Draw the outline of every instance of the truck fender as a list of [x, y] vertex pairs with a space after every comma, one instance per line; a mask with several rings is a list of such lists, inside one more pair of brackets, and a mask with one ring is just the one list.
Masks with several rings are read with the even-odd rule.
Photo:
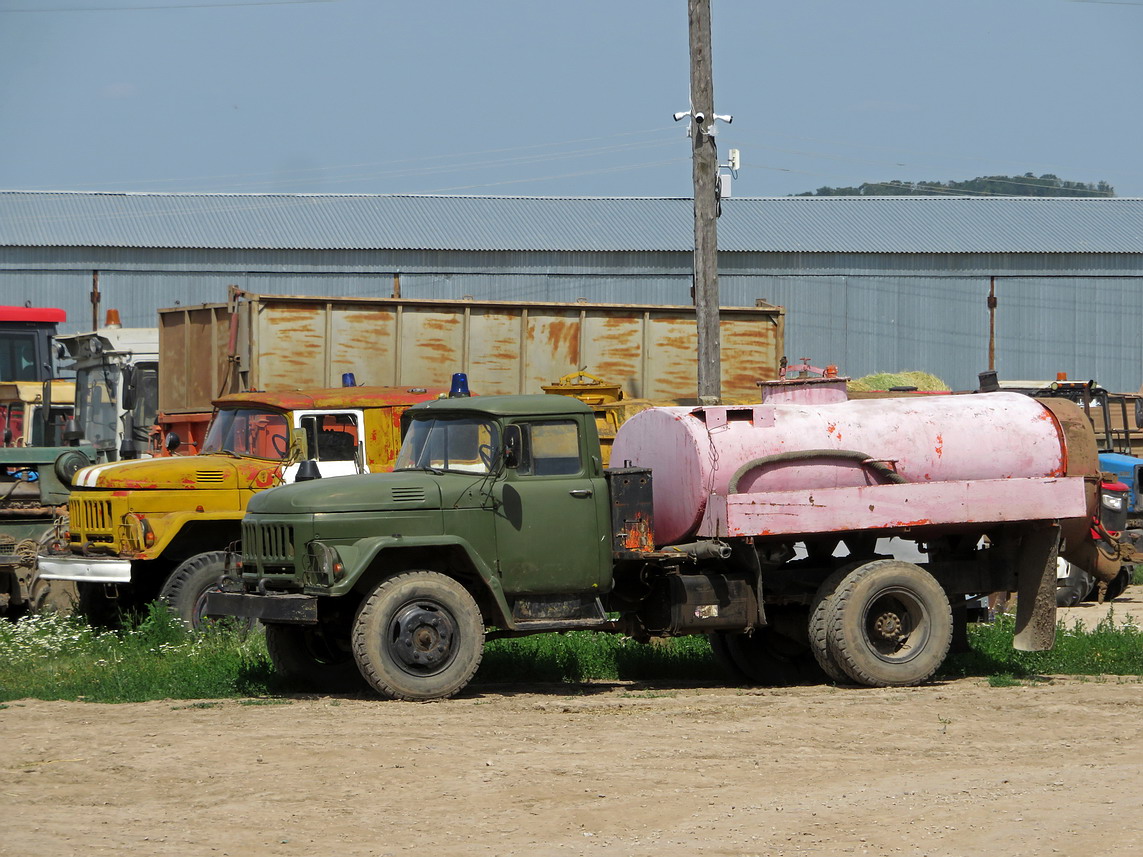
[[425, 550], [439, 552], [443, 550], [457, 550], [463, 553], [471, 564], [490, 599], [493, 611], [500, 615], [492, 617], [495, 623], [509, 628], [512, 614], [497, 574], [484, 561], [478, 552], [465, 539], [453, 536], [441, 535], [421, 537], [384, 536], [361, 539], [349, 546], [337, 545], [337, 550], [345, 567], [345, 577], [333, 588], [332, 595], [342, 595], [349, 591], [383, 554], [413, 550]]
[[171, 544], [181, 536], [188, 525], [198, 525], [222, 522], [237, 527], [244, 512], [230, 510], [203, 513], [186, 511], [151, 516], [151, 520], [162, 521], [162, 534], [153, 545], [140, 551], [135, 555], [135, 559], [146, 560], [157, 559], [163, 557]]

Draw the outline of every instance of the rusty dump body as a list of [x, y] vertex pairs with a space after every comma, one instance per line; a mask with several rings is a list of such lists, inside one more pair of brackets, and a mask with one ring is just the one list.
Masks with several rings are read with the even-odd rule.
[[[474, 395], [534, 393], [572, 370], [584, 369], [621, 387], [627, 397], [663, 401], [697, 396], [695, 308], [613, 304], [281, 296], [240, 293], [231, 302], [160, 310], [161, 410], [166, 414], [209, 411], [210, 401], [220, 394], [250, 389], [278, 390], [335, 386], [351, 372], [358, 383], [404, 387], [448, 386], [453, 373], [466, 372]], [[757, 380], [777, 377], [784, 346], [784, 309], [770, 305], [755, 307], [723, 307], [719, 313], [724, 396], [757, 396]]]

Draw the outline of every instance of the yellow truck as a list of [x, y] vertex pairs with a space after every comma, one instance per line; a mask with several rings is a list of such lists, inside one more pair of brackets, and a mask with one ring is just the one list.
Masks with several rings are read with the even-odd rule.
[[279, 393], [251, 392], [226, 395], [214, 401], [216, 410], [200, 454], [178, 455], [178, 438], [168, 439], [172, 456], [100, 464], [82, 469], [73, 477], [67, 536], [39, 558], [39, 579], [75, 583], [81, 609], [94, 619], [113, 620], [119, 611], [140, 609], [148, 602], [161, 597], [192, 627], [200, 623], [203, 598], [224, 571], [225, 550], [240, 538], [240, 522], [250, 498], [263, 489], [307, 478], [307, 468], [316, 467], [322, 477], [389, 470], [400, 446], [400, 416], [411, 405], [437, 398], [444, 390], [419, 388], [344, 387]]

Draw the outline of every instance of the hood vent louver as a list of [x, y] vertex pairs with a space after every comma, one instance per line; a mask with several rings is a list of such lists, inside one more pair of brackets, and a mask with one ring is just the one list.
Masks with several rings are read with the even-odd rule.
[[426, 493], [424, 487], [399, 487], [391, 489], [391, 497], [394, 502], [419, 502], [424, 501], [426, 497]]
[[206, 470], [196, 471], [195, 478], [196, 482], [212, 484], [222, 484], [225, 480], [225, 475], [224, 471]]

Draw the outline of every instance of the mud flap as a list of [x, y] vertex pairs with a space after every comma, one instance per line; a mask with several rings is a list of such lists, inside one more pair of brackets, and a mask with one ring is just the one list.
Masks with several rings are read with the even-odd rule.
[[1015, 633], [1013, 644], [1014, 649], [1022, 651], [1043, 651], [1053, 648], [1056, 631], [1056, 590], [1057, 586], [1056, 563], [1060, 529], [1057, 524], [1028, 528], [1022, 539], [1017, 569], [1017, 603]]

